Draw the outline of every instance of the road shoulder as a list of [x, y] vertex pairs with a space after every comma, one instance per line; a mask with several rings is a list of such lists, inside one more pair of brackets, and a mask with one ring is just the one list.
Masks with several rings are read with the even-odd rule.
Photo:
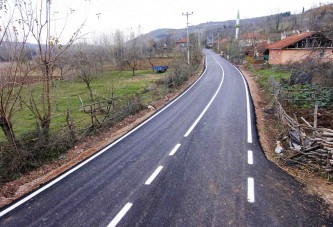
[[278, 160], [277, 155], [273, 152], [275, 148], [276, 140], [273, 138], [277, 138], [277, 133], [272, 126], [278, 124], [277, 120], [272, 116], [264, 113], [264, 109], [270, 108], [269, 101], [265, 100], [263, 93], [259, 86], [256, 82], [251, 72], [247, 70], [244, 66], [240, 66], [239, 68], [246, 79], [248, 83], [249, 88], [255, 109], [257, 127], [259, 138], [260, 143], [263, 150], [267, 158], [278, 166], [283, 170], [294, 177], [300, 182], [307, 186], [307, 190], [309, 193], [318, 195], [326, 201], [329, 206], [331, 211], [333, 212], [333, 184], [320, 177], [306, 171], [294, 168], [288, 167], [284, 165]]

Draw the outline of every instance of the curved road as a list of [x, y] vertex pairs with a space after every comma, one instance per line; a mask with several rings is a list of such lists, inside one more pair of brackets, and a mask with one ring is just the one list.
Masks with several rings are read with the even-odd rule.
[[201, 78], [188, 90], [144, 123], [98, 153], [32, 193], [3, 209], [0, 213], [0, 226], [221, 226], [310, 226], [333, 225], [333, 220], [324, 212], [327, 208], [319, 198], [306, 194], [303, 186], [266, 159], [259, 145], [256, 133], [253, 107], [244, 78], [236, 68], [209, 50], [205, 50], [206, 58], [206, 69]]

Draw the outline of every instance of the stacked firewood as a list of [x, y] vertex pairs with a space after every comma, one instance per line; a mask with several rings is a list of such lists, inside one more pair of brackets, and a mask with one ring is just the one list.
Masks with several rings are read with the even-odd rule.
[[319, 145], [319, 148], [315, 151], [318, 151], [316, 155], [318, 159], [320, 159], [323, 169], [328, 172], [333, 172], [333, 130], [324, 128], [315, 131], [315, 136], [313, 139], [314, 142]]
[[325, 128], [319, 128], [315, 127], [301, 117], [302, 123], [298, 122], [296, 117], [294, 118], [290, 117], [285, 111], [279, 101], [276, 98], [276, 112], [279, 118], [282, 122], [287, 128], [289, 133], [284, 137], [289, 143], [284, 143], [284, 145], [289, 144], [289, 148], [285, 147], [282, 149], [292, 151], [289, 160], [300, 162], [301, 160], [310, 163], [315, 163], [319, 165], [323, 171], [329, 172], [333, 172], [333, 130]]

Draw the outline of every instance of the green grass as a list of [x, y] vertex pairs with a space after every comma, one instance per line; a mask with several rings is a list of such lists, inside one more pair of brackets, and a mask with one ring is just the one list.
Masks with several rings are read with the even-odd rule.
[[[105, 98], [110, 97], [110, 91], [113, 86], [115, 87], [115, 95], [120, 102], [126, 100], [126, 97], [136, 94], [141, 94], [141, 98], [144, 104], [147, 105], [159, 98], [156, 93], [163, 93], [163, 88], [158, 86], [157, 91], [146, 91], [147, 87], [154, 84], [161, 77], [149, 70], [136, 70], [136, 76], [132, 76], [132, 71], [120, 71], [106, 72], [103, 74], [94, 75], [95, 79], [91, 82], [91, 86], [96, 97], [101, 97]], [[66, 125], [66, 114], [67, 109], [71, 109], [71, 114], [76, 125], [81, 128], [88, 127], [90, 122], [90, 115], [81, 111], [81, 103], [79, 98], [80, 96], [85, 105], [91, 103], [89, 92], [84, 82], [78, 79], [73, 82], [71, 81], [56, 81], [55, 86], [52, 90], [52, 113], [51, 130], [55, 131], [55, 132]], [[26, 133], [33, 131], [36, 127], [36, 119], [29, 109], [24, 104], [22, 109], [19, 108], [12, 119], [15, 135], [19, 137]], [[26, 102], [29, 102], [30, 93], [34, 96], [37, 101], [39, 101], [42, 88], [42, 84], [35, 84], [25, 88], [21, 95]], [[0, 141], [6, 140], [2, 131], [0, 133]], [[42, 104], [40, 103], [39, 108], [42, 109]]]
[[283, 71], [278, 71], [271, 69], [262, 69], [256, 70], [255, 68], [251, 67], [250, 69], [253, 74], [254, 72], [256, 80], [258, 81], [260, 85], [266, 89], [268, 88], [269, 84], [268, 84], [270, 76], [271, 77], [273, 77], [278, 83], [280, 80], [281, 79], [288, 79], [291, 73]]

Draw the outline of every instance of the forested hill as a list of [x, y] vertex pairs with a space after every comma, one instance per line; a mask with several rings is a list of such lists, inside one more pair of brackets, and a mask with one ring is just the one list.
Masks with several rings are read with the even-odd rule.
[[[253, 18], [246, 18], [248, 19], [241, 18], [240, 27], [240, 34], [253, 33], [257, 33], [262, 35], [269, 36], [272, 41], [279, 38], [282, 32], [295, 31], [295, 30], [302, 31], [310, 30], [313, 31], [327, 31], [331, 33], [330, 36], [332, 35], [333, 25], [333, 4], [327, 4], [329, 5], [324, 5], [307, 10], [303, 10], [303, 12], [299, 14], [293, 14], [289, 11], [277, 14]], [[191, 26], [189, 28], [189, 32], [192, 33], [200, 32], [204, 35], [215, 36], [219, 33], [220, 38], [230, 38], [234, 37], [235, 31], [235, 20], [227, 20], [229, 21], [209, 22]], [[185, 29], [158, 29], [144, 35], [146, 39], [162, 40], [169, 39], [178, 39], [186, 36], [186, 30]]]

